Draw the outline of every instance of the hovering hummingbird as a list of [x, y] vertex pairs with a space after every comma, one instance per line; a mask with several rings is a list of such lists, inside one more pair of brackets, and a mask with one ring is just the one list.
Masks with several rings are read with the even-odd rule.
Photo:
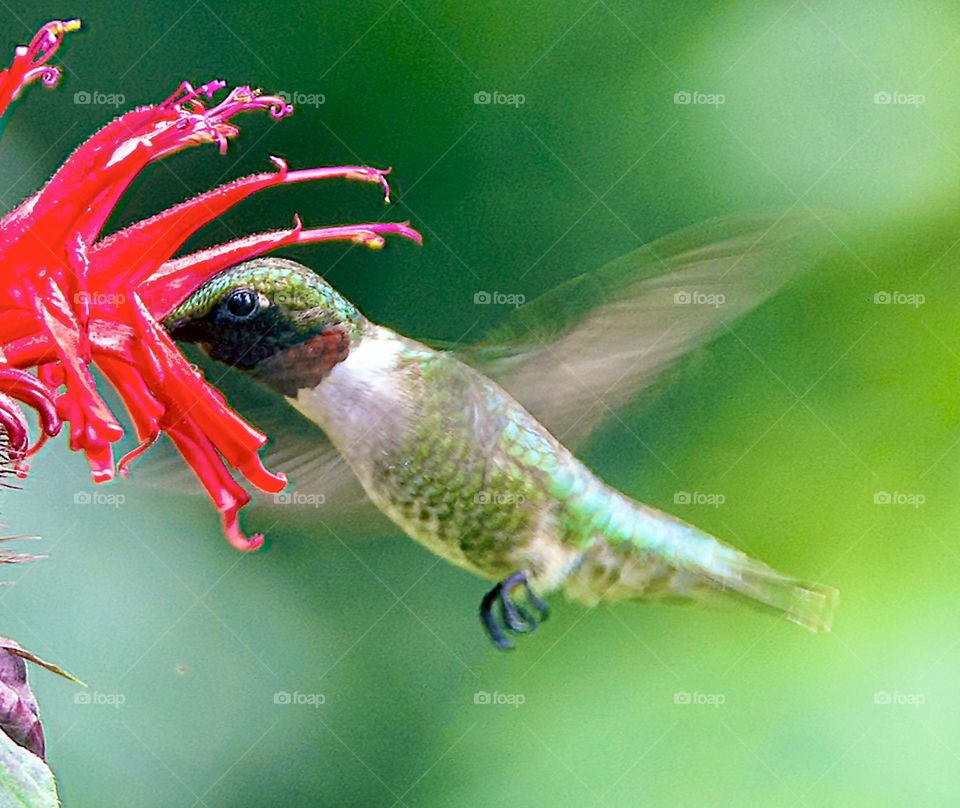
[[[359, 480], [369, 499], [409, 536], [451, 563], [496, 583], [481, 600], [479, 617], [496, 646], [511, 647], [506, 633], [529, 633], [547, 616], [546, 597], [559, 590], [588, 605], [619, 599], [676, 599], [725, 590], [755, 601], [814, 631], [828, 630], [837, 591], [787, 577], [684, 521], [636, 501], [603, 482], [567, 449], [682, 354], [723, 331], [727, 324], [770, 296], [806, 262], [798, 245], [809, 232], [808, 222], [785, 218], [721, 220], [656, 241], [517, 310], [489, 341], [463, 350], [438, 350], [371, 321], [311, 269], [280, 257], [258, 258], [227, 270], [203, 285], [171, 312], [164, 325], [176, 340], [198, 343], [210, 357], [244, 371], [280, 396], [322, 430]], [[322, 480], [325, 464], [303, 460], [289, 473], [298, 492]], [[284, 447], [274, 428], [252, 419]], [[286, 455], [302, 452], [302, 436]], [[287, 407], [276, 399], [275, 415]]]

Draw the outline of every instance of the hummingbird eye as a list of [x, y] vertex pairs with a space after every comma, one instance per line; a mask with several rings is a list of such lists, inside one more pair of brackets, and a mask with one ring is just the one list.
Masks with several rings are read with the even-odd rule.
[[225, 301], [225, 308], [227, 312], [232, 318], [242, 320], [249, 319], [257, 314], [259, 310], [259, 296], [253, 290], [246, 288], [241, 288], [233, 291], [229, 294]]

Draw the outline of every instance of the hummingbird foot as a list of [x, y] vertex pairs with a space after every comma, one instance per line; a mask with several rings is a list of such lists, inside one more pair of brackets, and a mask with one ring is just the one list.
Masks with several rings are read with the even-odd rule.
[[[505, 636], [504, 629], [512, 633], [531, 633], [536, 630], [538, 624], [547, 618], [549, 614], [547, 604], [533, 592], [528, 581], [526, 572], [520, 571], [509, 576], [486, 593], [481, 603], [480, 610], [481, 621], [490, 639], [499, 649], [506, 650], [512, 648], [514, 644]], [[515, 602], [511, 595], [511, 589], [522, 584], [528, 604], [538, 612], [536, 617], [523, 607]], [[495, 604], [499, 604], [500, 618], [499, 622], [494, 612]]]

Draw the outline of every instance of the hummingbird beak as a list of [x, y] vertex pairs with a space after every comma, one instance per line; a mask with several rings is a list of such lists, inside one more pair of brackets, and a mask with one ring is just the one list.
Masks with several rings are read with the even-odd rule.
[[183, 318], [173, 321], [168, 320], [164, 322], [164, 327], [172, 337], [176, 339], [176, 332], [186, 324], [186, 320]]

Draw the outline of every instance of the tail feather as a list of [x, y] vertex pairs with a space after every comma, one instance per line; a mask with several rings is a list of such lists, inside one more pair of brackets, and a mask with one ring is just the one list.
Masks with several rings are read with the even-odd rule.
[[837, 589], [805, 582], [783, 574], [691, 525], [665, 513], [638, 503], [610, 489], [613, 500], [608, 504], [610, 519], [603, 524], [595, 524], [598, 536], [566, 583], [566, 591], [573, 597], [587, 603], [623, 599], [652, 599], [691, 598], [706, 592], [729, 591], [779, 613], [787, 619], [816, 632], [828, 632], [839, 598]]
[[728, 553], [735, 556], [724, 565], [720, 574], [704, 569], [705, 576], [720, 586], [780, 612], [787, 619], [815, 632], [825, 632], [830, 630], [833, 615], [839, 600], [839, 591], [826, 586], [804, 582], [782, 574], [764, 564], [728, 547], [719, 545]]

